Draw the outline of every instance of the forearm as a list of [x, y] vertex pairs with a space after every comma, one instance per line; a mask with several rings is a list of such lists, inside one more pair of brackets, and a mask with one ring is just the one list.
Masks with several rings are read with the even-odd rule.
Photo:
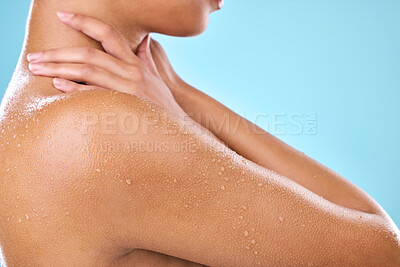
[[191, 116], [197, 122], [210, 130], [211, 132], [239, 154], [260, 165], [283, 175], [330, 201], [336, 204], [346, 207], [370, 213], [384, 214], [384, 213], [378, 204], [364, 192], [356, 186], [338, 174], [281, 141], [232, 111], [217, 101], [185, 83], [181, 83], [181, 88], [174, 91], [174, 96], [185, 112]]

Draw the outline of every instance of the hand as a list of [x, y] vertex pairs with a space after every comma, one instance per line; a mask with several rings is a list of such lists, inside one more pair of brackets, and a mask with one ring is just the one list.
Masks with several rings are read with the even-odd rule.
[[[133, 53], [129, 46], [128, 41], [108, 24], [86, 16], [60, 12], [58, 14], [60, 20], [67, 25], [79, 31], [100, 42], [106, 52], [91, 48], [76, 47], [55, 49], [34, 53], [28, 55], [29, 67], [34, 74], [39, 76], [52, 77], [54, 87], [63, 92], [67, 92], [98, 89], [105, 89], [118, 91], [142, 97], [159, 105], [178, 115], [184, 115], [184, 112], [176, 102], [170, 90], [158, 73], [150, 51], [150, 38], [148, 34], [137, 49], [137, 56]], [[75, 82], [82, 82], [86, 85], [79, 84]]]

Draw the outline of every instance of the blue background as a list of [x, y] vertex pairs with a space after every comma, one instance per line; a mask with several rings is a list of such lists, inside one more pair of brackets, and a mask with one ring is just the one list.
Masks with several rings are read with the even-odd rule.
[[[386, 209], [398, 225], [400, 225], [400, 134], [400, 0], [334, 0], [269, 0], [248, 1], [226, 0], [224, 8], [211, 16], [209, 28], [205, 34], [194, 38], [177, 38], [161, 36], [153, 36], [162, 43], [178, 73], [187, 81], [225, 104], [252, 121], [258, 118], [257, 123], [268, 130], [277, 120], [279, 124], [270, 130], [283, 140], [345, 176], [370, 194]], [[18, 58], [24, 35], [24, 28], [30, 0], [0, 0], [0, 51], [1, 55], [0, 70], [0, 97], [2, 97], [9, 81]], [[317, 133], [309, 134], [304, 131], [292, 131], [291, 114], [297, 114], [297, 122], [306, 128], [305, 115], [309, 112], [317, 114]]]

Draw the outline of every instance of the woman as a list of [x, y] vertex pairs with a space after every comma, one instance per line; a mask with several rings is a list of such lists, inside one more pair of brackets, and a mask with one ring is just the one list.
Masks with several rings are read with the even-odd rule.
[[33, 0], [24, 48], [18, 66], [2, 103], [0, 127], [1, 136], [0, 223], [3, 266], [183, 266], [200, 264], [214, 266], [348, 266], [395, 266], [400, 264], [399, 230], [384, 210], [367, 194], [344, 178], [273, 137], [181, 80], [172, 69], [161, 46], [149, 37], [150, 32], [179, 36], [197, 35], [206, 29], [209, 14], [222, 6], [221, 0], [96, 0]]

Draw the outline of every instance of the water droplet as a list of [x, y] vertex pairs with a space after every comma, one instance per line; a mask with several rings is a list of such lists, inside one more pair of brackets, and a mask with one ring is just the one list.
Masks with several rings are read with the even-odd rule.
[[20, 147], [20, 144], [17, 144], [18, 147]]
[[20, 198], [20, 196], [17, 196], [16, 199], [19, 200]]
[[279, 221], [282, 223], [283, 222], [283, 218], [281, 217], [279, 217]]
[[26, 219], [29, 220], [29, 218], [28, 214], [25, 214]]
[[218, 176], [219, 174], [221, 177], [222, 173], [223, 172], [218, 172]]
[[129, 186], [131, 183], [131, 179], [126, 179], [126, 182]]
[[247, 237], [248, 237], [249, 233], [246, 229], [243, 233], [244, 236]]
[[238, 218], [241, 220], [245, 219], [244, 218], [241, 214]]
[[226, 189], [225, 186], [221, 186], [221, 190], [225, 190]]
[[185, 160], [187, 160], [189, 158], [185, 156], [184, 159]]
[[244, 182], [245, 180], [243, 178], [239, 181]]
[[258, 255], [258, 251], [254, 251], [254, 255]]
[[18, 220], [18, 221], [20, 224], [22, 220], [21, 219], [20, 217]]
[[96, 172], [100, 172], [101, 170], [97, 168], [96, 171]]
[[254, 245], [256, 242], [254, 239], [249, 242]]
[[247, 207], [246, 206], [242, 206], [243, 211], [244, 210], [247, 210]]
[[176, 177], [173, 181], [174, 181], [175, 184], [177, 181]]

